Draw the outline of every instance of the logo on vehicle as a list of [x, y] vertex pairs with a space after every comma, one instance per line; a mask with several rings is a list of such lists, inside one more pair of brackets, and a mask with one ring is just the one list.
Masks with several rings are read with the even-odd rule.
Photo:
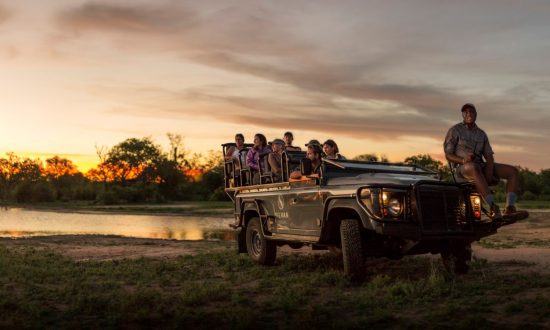
[[284, 200], [282, 196], [280, 195], [279, 194], [277, 201], [278, 208], [281, 210], [284, 209]]

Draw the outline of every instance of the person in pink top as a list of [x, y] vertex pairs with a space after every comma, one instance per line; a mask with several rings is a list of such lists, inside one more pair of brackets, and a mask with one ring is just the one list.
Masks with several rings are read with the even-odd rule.
[[261, 164], [260, 163], [260, 157], [264, 154], [268, 154], [271, 152], [271, 148], [268, 147], [266, 137], [262, 134], [259, 133], [254, 136], [254, 146], [250, 150], [247, 155], [246, 160], [246, 165], [252, 170], [253, 174], [253, 182], [257, 182], [259, 179], [259, 172]]

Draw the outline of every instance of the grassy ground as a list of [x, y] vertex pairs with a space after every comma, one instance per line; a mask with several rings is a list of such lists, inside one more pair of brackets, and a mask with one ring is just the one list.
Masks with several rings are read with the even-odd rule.
[[166, 214], [189, 215], [231, 215], [233, 210], [233, 206], [232, 202], [220, 201], [202, 201], [184, 202], [161, 204], [132, 204], [110, 205], [99, 205], [83, 201], [77, 202], [59, 202], [47, 203], [25, 204], [10, 204], [9, 207], [21, 207], [29, 209], [44, 210], [79, 212], [102, 212], [128, 214]]
[[187, 255], [169, 259], [147, 258], [79, 262], [46, 249], [36, 248], [23, 243], [0, 245], [0, 327], [161, 327], [194, 326], [201, 328], [242, 328], [255, 326], [268, 328], [305, 327], [339, 328], [343, 327], [412, 328], [509, 328], [526, 327], [541, 328], [550, 326], [550, 276], [536, 273], [531, 264], [523, 262], [489, 263], [483, 260], [475, 260], [471, 274], [461, 277], [453, 277], [444, 271], [438, 260], [426, 257], [406, 258], [400, 261], [377, 260], [369, 262], [369, 278], [362, 284], [351, 284], [342, 274], [340, 260], [330, 254], [281, 256], [275, 267], [261, 267], [252, 263], [246, 255], [236, 255], [232, 243], [218, 242], [216, 248], [194, 255]]

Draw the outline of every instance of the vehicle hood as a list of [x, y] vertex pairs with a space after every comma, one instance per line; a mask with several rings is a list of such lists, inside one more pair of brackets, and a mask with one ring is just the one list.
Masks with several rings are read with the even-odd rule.
[[364, 173], [354, 176], [328, 178], [326, 183], [328, 186], [345, 185], [355, 185], [360, 186], [368, 184], [395, 184], [410, 185], [422, 180], [423, 181], [431, 181], [438, 182], [440, 181], [432, 176], [422, 175], [406, 174], [384, 173]]

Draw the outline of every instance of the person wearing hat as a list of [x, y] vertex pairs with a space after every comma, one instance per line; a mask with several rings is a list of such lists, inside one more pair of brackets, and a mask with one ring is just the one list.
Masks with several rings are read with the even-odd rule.
[[310, 140], [307, 144], [306, 142], [305, 146], [308, 147], [311, 145], [315, 145], [322, 146], [321, 144], [318, 140], [314, 139]]
[[285, 146], [285, 142], [281, 139], [276, 139], [271, 142], [272, 152], [268, 156], [268, 160], [271, 170], [275, 182], [279, 182], [282, 175], [282, 156]]
[[446, 158], [455, 168], [457, 175], [474, 182], [477, 190], [489, 206], [490, 210], [489, 216], [493, 219], [501, 219], [502, 215], [489, 188], [490, 183], [498, 182], [501, 178], [507, 180], [507, 188], [506, 207], [504, 213], [507, 216], [518, 215], [525, 218], [528, 214], [524, 211], [517, 211], [515, 206], [519, 184], [519, 174], [518, 169], [510, 165], [495, 163], [493, 151], [486, 133], [476, 125], [477, 113], [476, 107], [472, 103], [467, 103], [462, 106], [461, 110], [463, 121], [450, 128], [445, 138], [444, 145], [444, 150]]

